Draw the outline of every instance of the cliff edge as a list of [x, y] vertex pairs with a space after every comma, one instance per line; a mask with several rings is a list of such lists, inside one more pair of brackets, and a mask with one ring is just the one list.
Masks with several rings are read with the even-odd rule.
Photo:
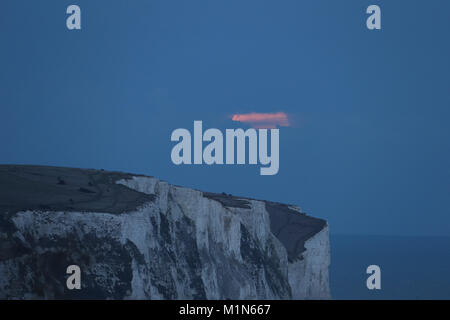
[[[307, 216], [296, 206], [200, 191], [172, 185], [153, 177], [99, 170], [17, 165], [0, 165], [0, 299], [289, 299], [330, 299], [328, 272], [330, 262], [329, 231], [326, 221]], [[80, 290], [68, 290], [66, 286], [66, 268], [70, 265], [79, 265], [82, 276]]]

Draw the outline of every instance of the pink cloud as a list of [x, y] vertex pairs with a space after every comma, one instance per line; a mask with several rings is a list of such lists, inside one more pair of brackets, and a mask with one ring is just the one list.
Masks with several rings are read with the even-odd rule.
[[258, 113], [252, 112], [254, 113], [242, 114], [235, 114], [232, 116], [232, 120], [235, 121], [249, 124], [251, 126], [258, 129], [263, 128], [272, 129], [278, 126], [290, 126], [289, 122], [288, 117], [284, 112], [270, 113]]

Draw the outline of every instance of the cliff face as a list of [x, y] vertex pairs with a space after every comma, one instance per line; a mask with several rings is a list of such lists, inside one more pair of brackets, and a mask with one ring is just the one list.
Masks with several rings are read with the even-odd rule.
[[[282, 204], [204, 192], [171, 185], [156, 178], [104, 171], [32, 166], [0, 166], [0, 216], [0, 298], [36, 298], [57, 299], [61, 298], [134, 299], [300, 299], [329, 298], [328, 269], [330, 261], [328, 227], [325, 221], [304, 215], [299, 208]], [[66, 285], [66, 267], [74, 264], [81, 267], [81, 290], [67, 290]]]

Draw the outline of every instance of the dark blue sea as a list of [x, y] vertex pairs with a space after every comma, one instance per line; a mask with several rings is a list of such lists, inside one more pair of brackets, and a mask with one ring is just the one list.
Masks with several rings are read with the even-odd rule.
[[[331, 257], [330, 280], [332, 299], [450, 299], [450, 237], [417, 237], [381, 236], [336, 235], [331, 235]], [[366, 286], [366, 279], [370, 276], [365, 272], [368, 265], [378, 265], [381, 270], [381, 290], [369, 290]]]

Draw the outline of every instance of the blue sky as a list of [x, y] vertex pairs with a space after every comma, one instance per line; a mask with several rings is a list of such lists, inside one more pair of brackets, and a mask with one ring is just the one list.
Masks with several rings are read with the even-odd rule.
[[[176, 1], [62, 1], [35, 1], [3, 0], [0, 4], [0, 134], [1, 144], [0, 163], [37, 164], [117, 170], [153, 175], [172, 183], [207, 190], [298, 204], [309, 214], [327, 219], [333, 233], [396, 235], [450, 235], [450, 150], [449, 146], [450, 130], [450, 41], [450, 1], [297, 1], [210, 0]], [[259, 176], [259, 166], [174, 166], [170, 159], [170, 133], [178, 127], [192, 130], [193, 120], [202, 120], [205, 128], [236, 128], [228, 116], [233, 113], [285, 111], [295, 119], [297, 126], [280, 128], [280, 172], [275, 176]], [[365, 26], [365, 8], [371, 4], [380, 4], [382, 12], [382, 31], [368, 31]], [[69, 31], [66, 27], [66, 7], [71, 4], [80, 5], [82, 13], [82, 31]]]

